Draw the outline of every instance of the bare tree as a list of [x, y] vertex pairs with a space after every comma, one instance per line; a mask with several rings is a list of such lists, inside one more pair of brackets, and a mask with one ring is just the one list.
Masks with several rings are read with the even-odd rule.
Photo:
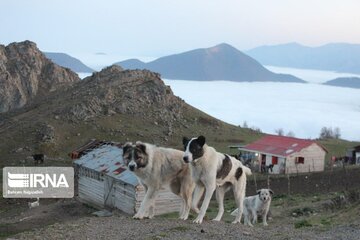
[[244, 121], [243, 126], [243, 128], [248, 128], [248, 125], [246, 121]]
[[337, 126], [333, 131], [332, 127], [323, 127], [320, 131], [320, 135], [318, 136], [322, 139], [339, 139], [341, 135], [340, 130], [339, 126], [338, 128]]
[[339, 139], [341, 137], [341, 133], [339, 132], [341, 132], [339, 127], [337, 127], [334, 129], [333, 136], [335, 139]]
[[275, 129], [275, 133], [280, 136], [284, 136], [284, 130], [281, 128], [277, 129]]
[[295, 137], [295, 133], [293, 131], [289, 131], [286, 136], [291, 137]]
[[254, 132], [261, 133], [262, 133], [262, 131], [259, 127], [253, 126], [251, 128]]

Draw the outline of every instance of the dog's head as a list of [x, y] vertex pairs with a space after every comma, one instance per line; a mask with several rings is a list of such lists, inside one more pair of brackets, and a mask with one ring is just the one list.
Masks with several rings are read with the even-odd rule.
[[148, 155], [146, 150], [146, 146], [144, 143], [140, 142], [136, 142], [136, 144], [133, 144], [130, 142], [124, 144], [123, 149], [123, 157], [125, 165], [127, 166], [130, 171], [135, 171], [138, 169], [146, 167], [146, 166], [148, 162]]
[[190, 163], [203, 156], [204, 152], [204, 151], [203, 147], [205, 143], [205, 138], [204, 136], [200, 136], [196, 138], [189, 139], [185, 137], [183, 139], [184, 151], [185, 151], [183, 159], [186, 163]]
[[261, 189], [257, 191], [257, 195], [258, 194], [261, 201], [266, 202], [270, 200], [273, 194], [273, 191], [270, 189]]

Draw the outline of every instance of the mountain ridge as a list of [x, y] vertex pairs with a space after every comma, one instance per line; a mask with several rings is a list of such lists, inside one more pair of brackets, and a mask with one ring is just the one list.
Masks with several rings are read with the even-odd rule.
[[246, 51], [246, 53], [257, 60], [264, 65], [268, 65], [284, 67], [289, 67], [307, 69], [334, 71], [360, 74], [360, 44], [344, 43], [330, 43], [316, 47], [310, 47], [295, 43], [287, 43], [289, 44], [269, 45], [262, 46]]
[[351, 88], [360, 89], [360, 78], [356, 77], [341, 77], [330, 80], [322, 84], [327, 85], [341, 87], [346, 87]]
[[246, 81], [250, 82], [259, 81], [292, 82], [300, 82], [304, 83], [305, 81], [291, 75], [274, 73], [268, 70], [255, 60], [228, 44], [224, 43], [208, 48], [201, 48], [162, 57], [150, 62], [145, 63], [137, 59], [130, 59], [115, 63], [127, 69], [148, 69], [152, 71], [159, 72], [163, 78], [171, 79], [190, 80], [208, 81], [217, 80], [242, 81]]
[[55, 52], [43, 52], [47, 58], [49, 58], [51, 60], [55, 63], [63, 67], [71, 69], [73, 72], [77, 72], [90, 73], [96, 71], [87, 66], [82, 62], [78, 59], [69, 55], [70, 54]]

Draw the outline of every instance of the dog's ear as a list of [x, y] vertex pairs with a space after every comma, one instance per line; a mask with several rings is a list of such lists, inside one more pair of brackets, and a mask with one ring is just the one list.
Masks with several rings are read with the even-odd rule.
[[136, 142], [136, 147], [140, 149], [143, 153], [146, 153], [146, 145], [143, 143], [139, 141]]
[[123, 156], [124, 154], [125, 153], [132, 147], [132, 143], [130, 142], [126, 142], [123, 146]]
[[269, 191], [272, 196], [274, 193], [270, 188]]
[[188, 143], [188, 142], [191, 140], [186, 137], [183, 137], [183, 140], [182, 140], [184, 147], [186, 147]]
[[201, 147], [202, 146], [204, 145], [206, 140], [204, 136], [200, 135], [202, 136], [199, 136], [197, 139], [197, 141]]
[[258, 190], [256, 192], [259, 196], [261, 192], [261, 190]]

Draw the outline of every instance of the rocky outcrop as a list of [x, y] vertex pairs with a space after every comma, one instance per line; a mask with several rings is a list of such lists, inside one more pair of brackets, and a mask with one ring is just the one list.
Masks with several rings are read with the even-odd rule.
[[68, 85], [81, 80], [75, 73], [68, 69], [58, 66], [45, 57], [45, 56], [37, 47], [35, 43], [28, 41], [17, 43], [13, 43], [6, 46], [0, 45], [0, 112], [5, 112], [22, 107], [37, 96], [42, 96], [65, 85]]
[[130, 114], [151, 119], [158, 119], [167, 125], [171, 125], [170, 123], [181, 116], [181, 108], [185, 103], [173, 94], [172, 90], [162, 82], [159, 74], [146, 70], [124, 70], [119, 66], [113, 65], [102, 70], [85, 79], [74, 86], [68, 93], [70, 96], [66, 98], [67, 102], [71, 102], [71, 105], [65, 105], [54, 114], [65, 117], [74, 121], [88, 120], [94, 117], [119, 113], [124, 114]]

